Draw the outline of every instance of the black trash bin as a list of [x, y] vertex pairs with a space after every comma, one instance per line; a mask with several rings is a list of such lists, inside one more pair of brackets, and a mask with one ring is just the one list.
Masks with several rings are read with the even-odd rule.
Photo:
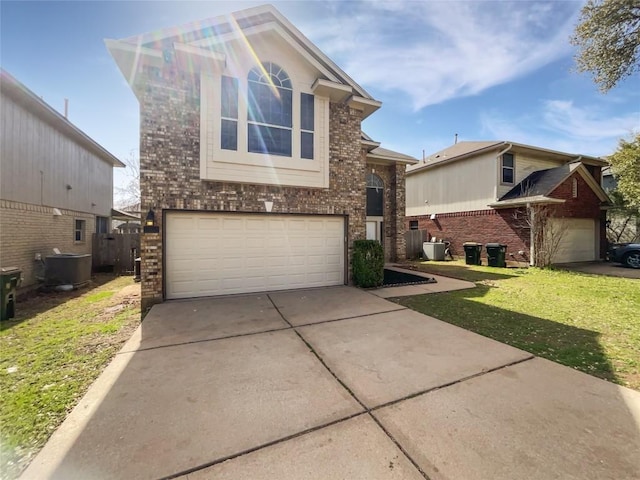
[[506, 251], [507, 245], [498, 243], [487, 243], [486, 246], [488, 262], [488, 265], [494, 267], [506, 267]]
[[2, 267], [0, 270], [0, 320], [7, 320], [15, 316], [16, 290], [21, 280], [21, 270], [16, 267]]
[[481, 256], [482, 244], [473, 242], [467, 242], [463, 244], [465, 255], [465, 261], [467, 265], [481, 265]]

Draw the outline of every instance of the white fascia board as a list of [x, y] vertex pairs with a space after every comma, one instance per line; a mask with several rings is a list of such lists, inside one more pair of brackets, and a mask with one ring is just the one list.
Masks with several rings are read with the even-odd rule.
[[226, 59], [225, 54], [185, 44], [178, 43], [174, 43], [174, 49], [179, 67], [184, 70], [198, 72], [202, 70], [218, 71], [225, 67]]
[[351, 86], [338, 83], [322, 79], [316, 79], [316, 80], [311, 87], [312, 92], [316, 95], [329, 98], [333, 102], [338, 103], [342, 102], [352, 94], [353, 90]]
[[128, 83], [132, 86], [139, 68], [144, 65], [159, 67], [164, 66], [164, 60], [162, 52], [160, 51], [117, 40], [105, 39], [105, 44]]
[[[269, 11], [298, 38], [299, 41], [319, 59], [335, 72], [358, 92], [363, 97], [372, 99], [371, 95], [369, 94], [319, 49], [299, 30], [275, 8], [268, 6], [270, 7]], [[331, 79], [335, 75], [331, 75]]]
[[408, 165], [413, 165], [419, 161], [416, 159], [412, 159], [404, 158], [389, 156], [380, 155], [368, 153], [367, 156], [367, 160], [371, 159], [372, 160], [381, 160], [386, 161], [392, 163], [402, 163]]
[[611, 203], [611, 200], [607, 194], [601, 186], [597, 183], [593, 177], [586, 168], [583, 164], [578, 164], [574, 167], [573, 165], [569, 166], [571, 171], [577, 170], [581, 176], [589, 186], [602, 202]]
[[560, 204], [565, 203], [565, 199], [558, 199], [540, 195], [536, 196], [519, 198], [496, 202], [487, 205], [490, 207], [495, 209], [504, 208], [511, 208], [519, 206], [524, 206], [528, 204]]
[[380, 108], [382, 104], [382, 102], [375, 100], [358, 96], [351, 96], [346, 102], [349, 107], [359, 110], [363, 111], [363, 119], [367, 118], [370, 115]]

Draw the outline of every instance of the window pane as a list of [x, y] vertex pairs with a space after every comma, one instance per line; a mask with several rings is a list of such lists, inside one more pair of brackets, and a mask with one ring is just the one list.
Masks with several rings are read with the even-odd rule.
[[514, 166], [514, 158], [513, 154], [505, 153], [502, 158], [503, 166], [504, 167], [509, 167], [513, 168]]
[[221, 113], [222, 117], [237, 119], [238, 117], [238, 80], [232, 77], [222, 76], [221, 91]]
[[419, 225], [417, 220], [414, 220], [410, 221], [410, 230], [418, 230]]
[[248, 116], [249, 120], [256, 122], [287, 127], [292, 127], [292, 91], [280, 88], [274, 88], [268, 85], [253, 82], [249, 82], [248, 93]]
[[223, 119], [221, 122], [221, 148], [227, 150], [237, 150], [237, 121], [231, 120], [227, 120]]
[[314, 131], [314, 96], [306, 93], [301, 93], [301, 129], [305, 130]]
[[291, 130], [282, 128], [263, 126], [261, 125], [249, 124], [248, 133], [248, 152], [263, 153], [285, 156], [291, 156]]
[[301, 157], [307, 159], [313, 159], [314, 157], [313, 152], [314, 148], [313, 141], [313, 133], [307, 132], [301, 132]]
[[512, 168], [503, 168], [502, 171], [502, 182], [505, 183], [513, 183], [514, 179], [513, 170]]

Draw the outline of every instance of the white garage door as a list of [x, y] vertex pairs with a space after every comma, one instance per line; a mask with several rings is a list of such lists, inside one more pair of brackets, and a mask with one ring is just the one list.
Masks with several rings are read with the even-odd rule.
[[223, 214], [188, 212], [169, 212], [166, 217], [165, 256], [165, 294], [168, 299], [186, 298], [344, 284], [344, 217], [264, 214]]
[[552, 219], [556, 224], [553, 228], [561, 228], [558, 224], [566, 223], [566, 229], [559, 246], [558, 250], [554, 256], [553, 263], [565, 263], [585, 261], [592, 261], [597, 259], [596, 246], [596, 222], [592, 219]]

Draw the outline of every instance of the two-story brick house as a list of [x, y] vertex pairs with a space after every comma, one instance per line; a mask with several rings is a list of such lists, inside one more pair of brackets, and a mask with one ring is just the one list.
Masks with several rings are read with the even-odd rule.
[[428, 157], [418, 164], [408, 167], [406, 176], [407, 200], [406, 216], [409, 228], [426, 230], [428, 237], [450, 241], [454, 254], [464, 255], [463, 242], [491, 243], [496, 242], [506, 244], [515, 261], [529, 261], [534, 258], [532, 237], [534, 233], [528, 216], [532, 206], [548, 206], [552, 212], [551, 227], [563, 232], [558, 247], [553, 257], [553, 263], [587, 261], [603, 258], [606, 250], [605, 221], [609, 199], [601, 187], [601, 167], [607, 164], [602, 159], [585, 155], [570, 154], [508, 141], [489, 141], [485, 142], [460, 142]]
[[360, 130], [362, 121], [382, 106], [271, 6], [262, 6], [213, 19], [120, 40], [106, 40], [107, 46], [140, 102], [140, 157], [142, 217], [150, 219], [142, 238], [142, 292], [144, 305], [168, 299], [347, 284], [353, 240], [367, 237], [381, 240], [388, 260], [405, 257], [404, 184], [405, 167], [416, 159], [383, 149]]

